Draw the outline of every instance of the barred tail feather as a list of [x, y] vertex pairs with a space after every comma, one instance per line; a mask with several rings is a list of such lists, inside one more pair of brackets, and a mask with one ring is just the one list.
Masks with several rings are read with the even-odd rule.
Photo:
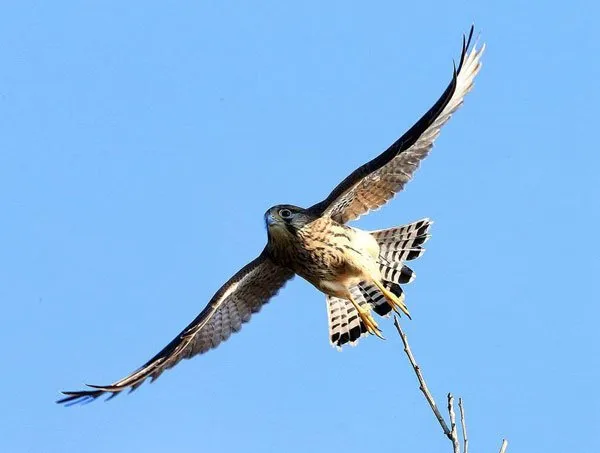
[[425, 250], [422, 246], [430, 237], [428, 231], [433, 221], [426, 218], [400, 227], [396, 227], [384, 230], [378, 230], [371, 233], [378, 243], [380, 249], [379, 260], [381, 264], [391, 268], [398, 268], [397, 264], [415, 259], [421, 256]]
[[434, 223], [429, 218], [425, 218], [406, 225], [385, 229], [371, 231], [372, 234], [378, 242], [383, 243], [390, 240], [408, 239], [412, 237], [418, 237], [427, 235], [428, 229]]
[[[361, 320], [353, 304], [348, 300], [327, 295], [326, 299], [328, 314], [329, 337], [332, 345], [340, 349], [342, 345], [349, 343], [354, 346], [357, 343], [358, 339], [367, 334], [367, 329]], [[368, 303], [363, 297], [355, 299], [358, 304], [361, 305]]]
[[[415, 272], [403, 263], [417, 258], [426, 250], [422, 247], [429, 237], [428, 230], [432, 223], [428, 218], [403, 226], [370, 232], [380, 246], [380, 253], [378, 259], [383, 286], [403, 301], [404, 293], [400, 285], [412, 282], [415, 277]], [[362, 322], [353, 304], [345, 299], [327, 296], [328, 317], [330, 342], [339, 349], [347, 342], [354, 346], [360, 338], [368, 334], [366, 327]], [[374, 312], [381, 316], [388, 316], [392, 311], [392, 307], [374, 283], [364, 281], [351, 288], [350, 292], [354, 300], [361, 306], [369, 304]]]
[[[406, 225], [382, 230], [372, 231], [371, 233], [378, 243], [380, 250], [378, 261], [383, 285], [400, 299], [404, 301], [404, 294], [400, 284], [408, 284], [415, 279], [416, 275], [412, 269], [403, 263], [418, 258], [424, 253], [423, 244], [431, 237], [428, 233], [430, 227], [433, 222], [426, 218]], [[366, 288], [368, 286], [368, 300], [376, 313], [384, 316], [389, 314], [392, 308], [378, 289], [372, 284], [360, 284]]]
[[412, 269], [405, 265], [401, 263], [391, 263], [380, 260], [379, 262], [380, 270], [383, 280], [391, 282], [398, 284], [407, 284], [411, 282], [416, 278], [416, 274]]

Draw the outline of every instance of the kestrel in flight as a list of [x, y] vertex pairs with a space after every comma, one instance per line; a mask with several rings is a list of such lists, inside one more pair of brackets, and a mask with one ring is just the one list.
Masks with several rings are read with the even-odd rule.
[[470, 48], [474, 30], [472, 26], [468, 37], [464, 37], [459, 64], [455, 65], [451, 81], [437, 102], [402, 136], [380, 155], [357, 169], [345, 179], [322, 201], [306, 209], [291, 205], [278, 205], [269, 209], [264, 215], [269, 241], [258, 257], [246, 265], [221, 287], [198, 316], [162, 350], [141, 367], [126, 377], [110, 385], [92, 386], [88, 390], [63, 392], [66, 396], [57, 403], [73, 403], [91, 401], [106, 393], [110, 399], [126, 389], [134, 390], [148, 378], [154, 380], [183, 359], [187, 359], [216, 347], [236, 332], [296, 273], [326, 295], [330, 343], [336, 347], [355, 342], [364, 335], [373, 334], [381, 337], [381, 332], [371, 312], [384, 316], [393, 310], [409, 315], [401, 285], [411, 282], [416, 274], [404, 263], [421, 256], [431, 222], [425, 219], [403, 226], [375, 231], [366, 231], [347, 226], [348, 222], [382, 206], [401, 190], [430, 151], [443, 126], [462, 103], [480, 69], [480, 59], [485, 46]]

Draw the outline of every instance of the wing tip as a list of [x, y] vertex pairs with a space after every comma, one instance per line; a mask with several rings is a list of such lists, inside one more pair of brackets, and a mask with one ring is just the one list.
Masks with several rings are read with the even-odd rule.
[[81, 404], [82, 405], [88, 404], [103, 395], [107, 395], [106, 402], [119, 394], [123, 389], [112, 388], [115, 386], [103, 386], [84, 384], [92, 390], [68, 391], [63, 391], [61, 392], [65, 397], [58, 399], [55, 403], [68, 407]]
[[[473, 47], [472, 51], [476, 51], [476, 53], [479, 54], [483, 51], [481, 50], [477, 51], [477, 43], [479, 39], [479, 33], [475, 40], [473, 46], [470, 45], [473, 43], [473, 38], [475, 29], [475, 25], [473, 21], [467, 34], [463, 33], [462, 38], [462, 47], [460, 59], [457, 72], [460, 73], [464, 65], [470, 54], [471, 47]], [[453, 66], [456, 72], [456, 65]]]
[[85, 390], [81, 391], [64, 391], [60, 392], [66, 397], [61, 398], [56, 401], [56, 404], [63, 405], [67, 407], [80, 404], [87, 404], [93, 401], [105, 392], [98, 390]]

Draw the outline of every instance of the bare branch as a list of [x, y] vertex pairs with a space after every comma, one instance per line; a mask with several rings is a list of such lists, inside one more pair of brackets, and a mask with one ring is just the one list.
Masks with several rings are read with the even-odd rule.
[[462, 398], [458, 398], [458, 404], [460, 412], [460, 417], [462, 430], [463, 440], [463, 453], [468, 453], [468, 438], [466, 425], [465, 412], [464, 410]]
[[456, 422], [456, 417], [454, 409], [454, 398], [452, 394], [448, 392], [448, 410], [450, 418], [451, 428], [451, 434], [450, 439], [453, 445], [453, 453], [460, 453], [460, 446], [457, 433]]
[[400, 336], [404, 346], [404, 350], [414, 370], [420, 384], [420, 388], [434, 413], [445, 435], [452, 441], [452, 434], [440, 412], [426, 384], [421, 372], [420, 368], [417, 364], [408, 343], [407, 338], [400, 325], [397, 317], [395, 315], [394, 320], [394, 324]]
[[[394, 324], [404, 345], [404, 350], [415, 373], [419, 382], [420, 388], [436, 417], [446, 437], [452, 442], [453, 448], [453, 453], [461, 453], [460, 443], [457, 432], [456, 417], [454, 406], [454, 397], [450, 392], [448, 395], [448, 405], [447, 407], [449, 415], [451, 428], [449, 428], [439, 410], [427, 386], [423, 376], [409, 345], [407, 337], [401, 327], [397, 315], [394, 318]], [[467, 432], [465, 413], [462, 400], [460, 397], [458, 402], [463, 439], [463, 453], [468, 453], [468, 448], [469, 444]], [[508, 442], [504, 439], [499, 453], [506, 453]]]

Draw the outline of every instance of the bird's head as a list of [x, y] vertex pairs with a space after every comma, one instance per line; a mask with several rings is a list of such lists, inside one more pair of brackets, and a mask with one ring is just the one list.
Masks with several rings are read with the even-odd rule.
[[291, 205], [278, 205], [268, 209], [264, 216], [266, 226], [270, 237], [287, 237], [290, 235], [294, 235], [303, 227], [314, 219], [306, 209]]

